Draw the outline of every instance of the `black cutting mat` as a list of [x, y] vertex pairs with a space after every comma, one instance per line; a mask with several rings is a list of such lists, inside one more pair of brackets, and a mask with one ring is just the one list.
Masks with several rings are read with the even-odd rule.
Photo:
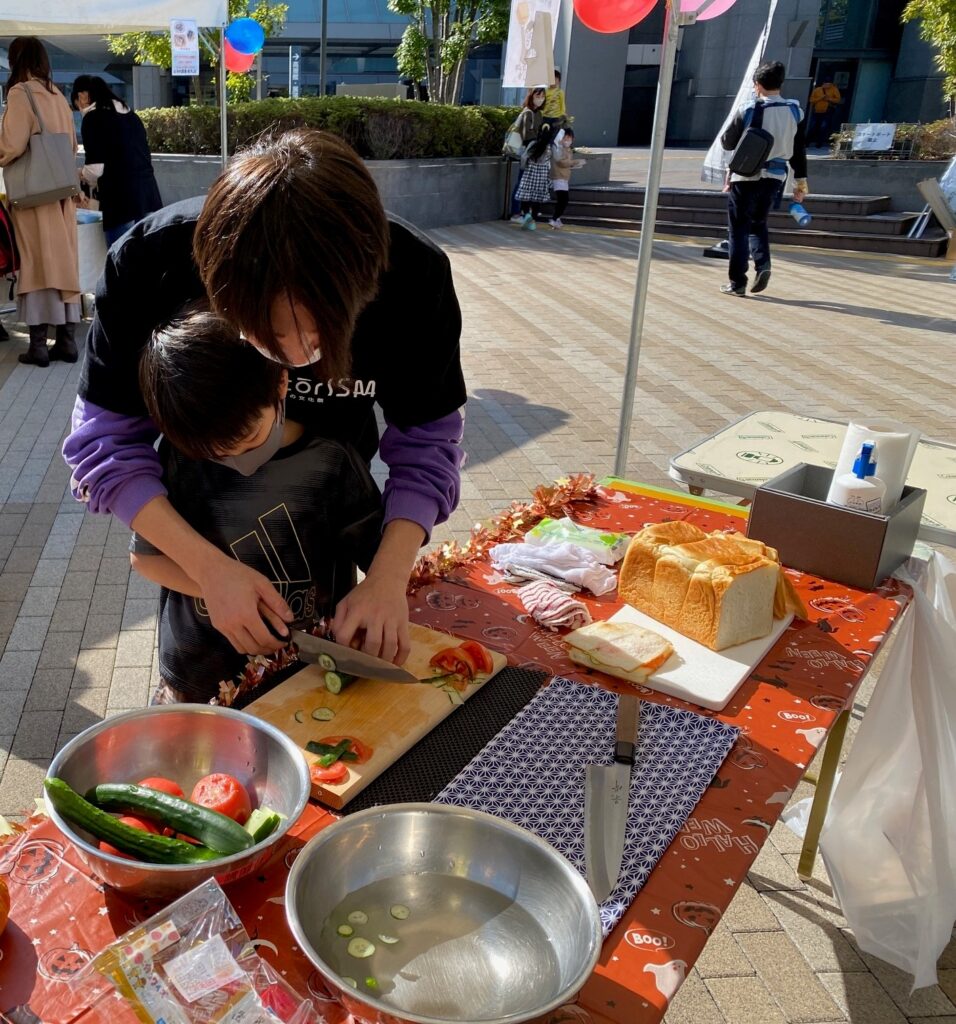
[[421, 740], [402, 757], [345, 806], [341, 813], [346, 814], [382, 804], [412, 802], [429, 802], [455, 777], [490, 740], [528, 704], [548, 677], [545, 673], [506, 667]]

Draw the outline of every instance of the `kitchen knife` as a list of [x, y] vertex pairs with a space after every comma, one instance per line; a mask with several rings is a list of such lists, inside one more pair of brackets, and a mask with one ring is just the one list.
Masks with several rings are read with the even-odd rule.
[[608, 766], [591, 764], [586, 767], [585, 804], [585, 853], [588, 884], [598, 904], [606, 899], [616, 887], [623, 858], [632, 768], [635, 760], [636, 737], [640, 712], [640, 700], [635, 696], [620, 694], [617, 711], [614, 763]]
[[328, 655], [334, 663], [336, 671], [363, 678], [393, 682], [410, 683], [419, 683], [419, 679], [405, 669], [383, 659], [371, 656], [347, 646], [295, 629], [290, 629], [291, 637], [297, 646], [301, 660], [311, 663], [317, 662], [320, 654]]

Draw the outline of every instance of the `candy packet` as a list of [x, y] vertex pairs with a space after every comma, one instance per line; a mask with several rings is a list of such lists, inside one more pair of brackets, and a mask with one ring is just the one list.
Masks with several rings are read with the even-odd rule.
[[106, 977], [143, 1024], [295, 1024], [323, 1024], [311, 1001], [298, 995], [268, 963], [258, 956], [240, 919], [219, 884], [211, 878], [105, 948], [76, 979], [75, 986], [93, 985], [99, 976]]
[[545, 517], [524, 536], [525, 542], [534, 545], [558, 542], [568, 542], [589, 550], [603, 565], [613, 565], [625, 556], [630, 538], [627, 534], [604, 531], [577, 524], [571, 518], [553, 519]]

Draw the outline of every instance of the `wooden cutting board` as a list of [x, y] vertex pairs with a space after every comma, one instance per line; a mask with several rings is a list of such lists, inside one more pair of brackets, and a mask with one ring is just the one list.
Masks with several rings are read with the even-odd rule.
[[[305, 750], [306, 743], [332, 736], [352, 736], [373, 749], [372, 756], [363, 764], [350, 763], [348, 776], [341, 783], [320, 785], [313, 783], [312, 797], [337, 810], [343, 807], [454, 710], [457, 706], [443, 690], [429, 683], [399, 683], [362, 679], [354, 682], [337, 695], [329, 693], [324, 684], [324, 673], [315, 665], [310, 665], [246, 707], [245, 711], [278, 727], [300, 746], [311, 765], [318, 758]], [[435, 673], [429, 666], [430, 658], [441, 649], [459, 645], [460, 639], [416, 624], [410, 624], [412, 650], [404, 667], [417, 676], [427, 678]], [[481, 676], [461, 694], [465, 700], [507, 664], [506, 656], [488, 649], [495, 664], [491, 675]], [[329, 722], [312, 718], [312, 711], [328, 707], [335, 715]], [[302, 722], [296, 721], [296, 712], [301, 712]]]

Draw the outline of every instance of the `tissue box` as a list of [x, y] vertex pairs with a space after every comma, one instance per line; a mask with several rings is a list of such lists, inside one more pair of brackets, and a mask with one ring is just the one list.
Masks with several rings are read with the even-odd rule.
[[757, 488], [748, 520], [747, 534], [777, 549], [783, 565], [864, 590], [873, 590], [911, 555], [920, 526], [926, 490], [905, 486], [902, 498], [889, 515], [879, 515], [842, 508], [825, 502], [833, 474], [829, 468], [800, 463]]

